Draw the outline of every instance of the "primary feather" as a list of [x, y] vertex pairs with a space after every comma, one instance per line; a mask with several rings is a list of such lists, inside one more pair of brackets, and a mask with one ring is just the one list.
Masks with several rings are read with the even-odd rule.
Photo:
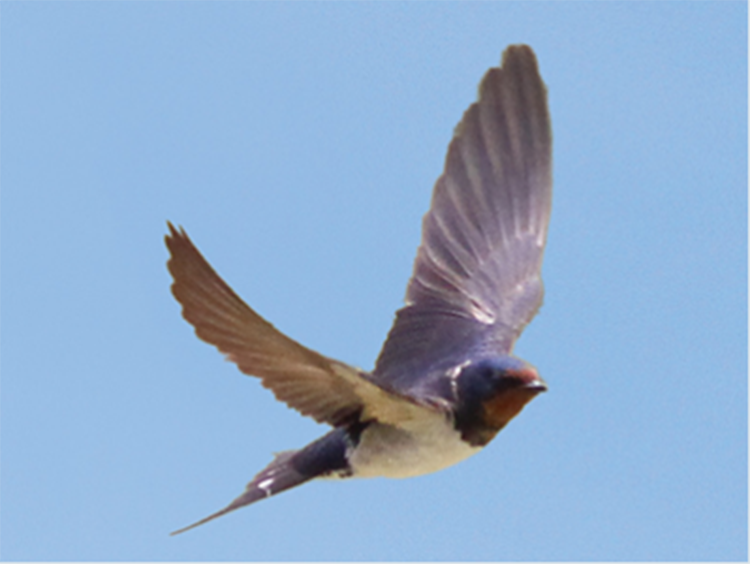
[[528, 46], [510, 46], [504, 53], [501, 68], [490, 68], [479, 86], [479, 100], [468, 108], [458, 126], [449, 147], [444, 172], [435, 185], [431, 207], [423, 221], [423, 234], [406, 294], [406, 306], [397, 312], [396, 319], [376, 363], [374, 378], [405, 395], [441, 395], [439, 380], [446, 369], [477, 355], [511, 353], [514, 342], [541, 305], [543, 297], [541, 267], [551, 206], [552, 188], [552, 136], [545, 89], [534, 53]]

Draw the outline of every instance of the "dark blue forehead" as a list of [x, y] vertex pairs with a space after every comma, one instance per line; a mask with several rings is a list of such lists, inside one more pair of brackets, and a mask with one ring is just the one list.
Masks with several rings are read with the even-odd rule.
[[494, 395], [504, 377], [509, 376], [514, 372], [529, 368], [528, 364], [520, 359], [508, 356], [481, 359], [464, 366], [458, 376], [457, 383], [459, 394], [463, 400], [473, 403], [479, 402]]

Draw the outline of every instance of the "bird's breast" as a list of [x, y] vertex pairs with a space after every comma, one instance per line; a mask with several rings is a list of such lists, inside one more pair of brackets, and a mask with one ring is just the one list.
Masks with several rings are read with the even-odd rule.
[[406, 423], [398, 427], [374, 422], [363, 431], [358, 444], [349, 454], [349, 463], [355, 477], [375, 477], [404, 478], [417, 476], [438, 471], [462, 461], [482, 449], [470, 445], [462, 439], [450, 420], [443, 414], [435, 412], [426, 412], [424, 416]]

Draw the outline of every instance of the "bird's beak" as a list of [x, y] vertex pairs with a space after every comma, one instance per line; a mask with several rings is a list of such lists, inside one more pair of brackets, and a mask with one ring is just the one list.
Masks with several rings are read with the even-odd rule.
[[532, 366], [528, 366], [514, 373], [514, 376], [518, 378], [523, 382], [521, 388], [532, 392], [539, 393], [547, 391], [548, 387], [546, 382], [541, 377], [536, 369]]
[[546, 382], [537, 375], [536, 379], [532, 381], [527, 383], [524, 387], [529, 390], [537, 393], [546, 392], [548, 389]]

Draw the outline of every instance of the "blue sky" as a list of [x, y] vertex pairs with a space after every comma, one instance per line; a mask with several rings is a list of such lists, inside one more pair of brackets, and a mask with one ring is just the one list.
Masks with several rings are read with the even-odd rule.
[[[747, 558], [747, 12], [746, 3], [405, 3], [5, 2], [0, 8], [2, 333], [0, 558], [15, 560], [742, 560]], [[277, 451], [302, 446], [326, 429], [292, 412], [194, 336], [170, 294], [163, 239], [167, 220], [183, 225], [207, 258], [249, 304], [294, 339], [329, 356], [370, 369], [404, 294], [425, 213], [454, 127], [475, 96], [479, 80], [508, 44], [523, 42], [535, 48], [548, 89], [554, 129], [555, 193], [545, 264], [546, 302], [515, 350], [539, 368], [549, 387], [481, 454], [441, 473], [414, 479], [311, 483], [172, 539], [168, 533], [226, 505]]]

